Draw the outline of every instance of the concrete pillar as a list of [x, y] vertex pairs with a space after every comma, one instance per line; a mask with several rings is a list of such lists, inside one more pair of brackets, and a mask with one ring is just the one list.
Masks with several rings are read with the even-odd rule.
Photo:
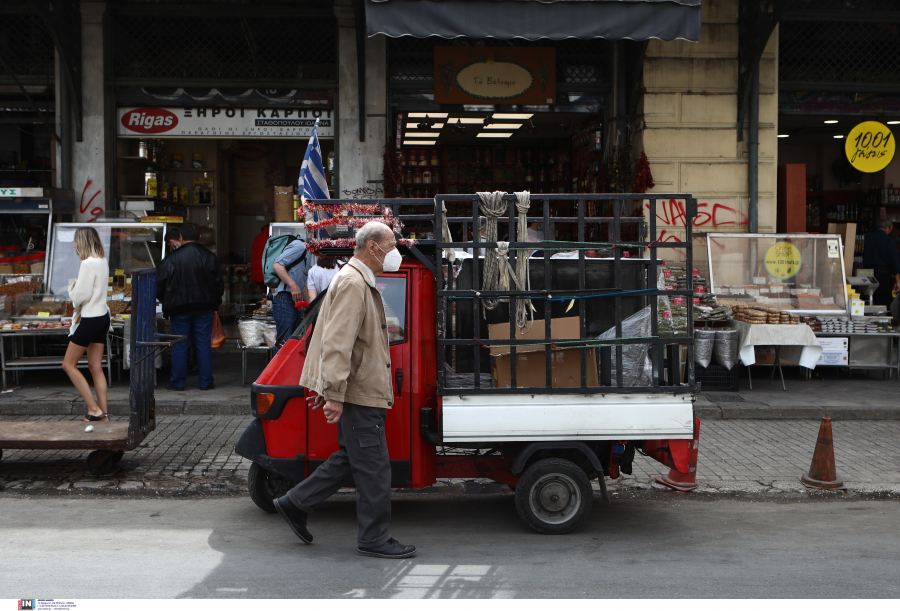
[[[369, 181], [382, 181], [384, 145], [386, 141], [387, 117], [386, 73], [387, 69], [386, 40], [382, 35], [366, 38], [366, 87], [364, 107], [360, 110], [358, 81], [355, 25], [352, 7], [336, 6], [335, 10], [338, 18], [339, 84], [337, 111], [337, 190], [332, 194], [332, 198], [375, 198], [383, 195], [382, 183]], [[365, 141], [360, 142], [360, 117], [362, 111], [365, 119]]]
[[109, 110], [107, 106], [105, 74], [104, 30], [105, 2], [81, 2], [81, 13], [83, 136], [83, 142], [72, 142], [72, 187], [75, 191], [76, 200], [75, 221], [88, 221], [100, 215], [107, 209], [115, 210], [115, 196], [109, 192], [111, 182], [108, 178], [110, 156], [113, 152], [108, 150]]

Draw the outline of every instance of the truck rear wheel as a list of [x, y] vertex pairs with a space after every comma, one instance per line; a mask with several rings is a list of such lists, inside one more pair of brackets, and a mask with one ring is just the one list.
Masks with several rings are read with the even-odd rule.
[[261, 509], [269, 513], [275, 513], [274, 500], [284, 495], [292, 486], [288, 480], [263, 468], [258, 464], [254, 462], [249, 469], [248, 478], [248, 489], [251, 500]]
[[564, 534], [577, 528], [588, 516], [593, 502], [593, 492], [590, 481], [584, 471], [571, 461], [558, 458], [548, 458], [536, 462], [526, 469], [516, 488], [516, 505], [519, 515], [527, 525], [538, 532], [545, 534]]

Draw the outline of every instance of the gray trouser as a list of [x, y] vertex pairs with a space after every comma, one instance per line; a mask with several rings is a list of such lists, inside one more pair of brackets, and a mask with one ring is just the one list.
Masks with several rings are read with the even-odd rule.
[[387, 542], [392, 537], [388, 531], [391, 517], [391, 471], [384, 427], [387, 409], [344, 403], [342, 415], [338, 423], [338, 450], [306, 479], [288, 492], [288, 498], [302, 511], [312, 513], [316, 506], [334, 494], [352, 474], [357, 490], [358, 544], [362, 547], [377, 547]]

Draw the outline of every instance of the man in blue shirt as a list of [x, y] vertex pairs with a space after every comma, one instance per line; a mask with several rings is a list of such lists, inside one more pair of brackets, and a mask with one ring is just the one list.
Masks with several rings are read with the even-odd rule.
[[878, 223], [876, 230], [864, 238], [863, 268], [873, 269], [875, 278], [879, 282], [879, 286], [874, 295], [874, 304], [889, 307], [893, 299], [892, 292], [900, 290], [900, 256], [895, 240], [889, 236], [894, 226], [891, 220], [883, 220]]
[[303, 299], [303, 290], [307, 283], [308, 272], [313, 263], [313, 257], [308, 254], [302, 240], [298, 239], [288, 244], [273, 264], [274, 273], [282, 280], [275, 292], [275, 296], [273, 300], [273, 313], [276, 323], [276, 332], [279, 346], [291, 336], [299, 321], [300, 311], [296, 309], [295, 304]]

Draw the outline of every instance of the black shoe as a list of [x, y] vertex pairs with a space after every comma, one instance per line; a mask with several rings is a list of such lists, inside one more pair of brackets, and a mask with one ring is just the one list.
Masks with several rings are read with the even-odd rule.
[[203, 391], [208, 391], [214, 389], [214, 384], [210, 384], [209, 386], [204, 387], [200, 387], [200, 390]]
[[184, 391], [184, 388], [178, 388], [173, 386], [169, 383], [166, 383], [165, 389], [179, 392]]
[[372, 548], [366, 548], [358, 547], [358, 554], [364, 556], [393, 559], [400, 559], [414, 556], [416, 552], [415, 546], [405, 546], [392, 538], [384, 544], [380, 546]]
[[307, 529], [307, 518], [308, 514], [302, 511], [286, 496], [274, 500], [274, 505], [278, 513], [283, 517], [290, 527], [293, 532], [306, 544], [310, 544], [313, 540], [313, 536]]

